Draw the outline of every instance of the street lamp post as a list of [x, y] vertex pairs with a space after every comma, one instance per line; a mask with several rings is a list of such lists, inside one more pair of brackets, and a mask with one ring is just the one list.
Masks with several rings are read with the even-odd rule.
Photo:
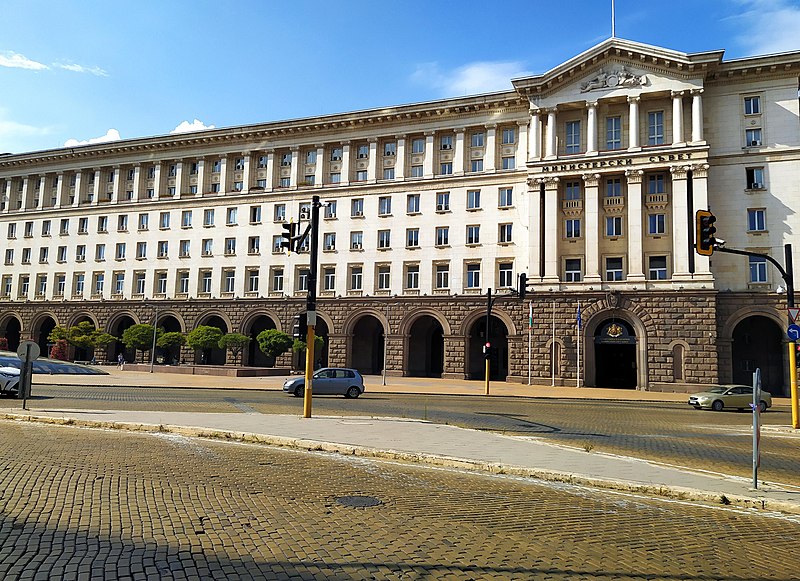
[[154, 369], [155, 352], [156, 346], [157, 332], [157, 328], [159, 313], [159, 305], [160, 304], [156, 303], [155, 310], [155, 318], [153, 326], [153, 338], [152, 343], [151, 352], [150, 373], [153, 373]]

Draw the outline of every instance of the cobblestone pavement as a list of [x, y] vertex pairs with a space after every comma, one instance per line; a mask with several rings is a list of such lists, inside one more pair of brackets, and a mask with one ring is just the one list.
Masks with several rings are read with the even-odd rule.
[[[749, 478], [752, 470], [752, 446], [751, 415], [747, 413], [697, 411], [682, 403], [587, 400], [565, 400], [518, 397], [494, 397], [368, 393], [356, 400], [330, 397], [314, 397], [314, 415], [368, 415], [420, 419], [472, 428], [541, 438], [553, 442], [585, 449], [613, 453]], [[302, 400], [275, 391], [144, 388], [119, 387], [115, 388], [36, 385], [36, 396], [30, 403], [32, 408], [67, 409], [121, 409], [125, 410], [302, 414]], [[774, 408], [762, 416], [766, 428], [763, 434], [760, 479], [800, 485], [800, 435], [769, 431], [770, 426], [786, 426], [790, 419], [790, 409]], [[19, 407], [19, 400], [0, 398], [0, 407]]]
[[323, 454], [187, 438], [166, 434], [146, 434], [0, 422], [0, 576], [4, 579], [383, 579], [662, 579], [686, 581], [797, 579], [800, 550], [800, 518], [689, 504], [586, 488]]

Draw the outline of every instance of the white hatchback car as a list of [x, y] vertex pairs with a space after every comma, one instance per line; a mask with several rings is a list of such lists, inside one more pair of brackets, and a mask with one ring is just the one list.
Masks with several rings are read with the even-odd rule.
[[20, 371], [18, 368], [10, 367], [0, 367], [0, 393], [12, 395], [16, 397], [18, 396], [19, 387]]

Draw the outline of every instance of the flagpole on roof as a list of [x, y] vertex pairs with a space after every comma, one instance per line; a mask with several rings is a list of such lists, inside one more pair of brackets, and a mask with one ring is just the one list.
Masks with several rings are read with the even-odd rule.
[[615, 38], [615, 0], [611, 0], [611, 21], [612, 19], [611, 26], [612, 24], [611, 33], [611, 38]]

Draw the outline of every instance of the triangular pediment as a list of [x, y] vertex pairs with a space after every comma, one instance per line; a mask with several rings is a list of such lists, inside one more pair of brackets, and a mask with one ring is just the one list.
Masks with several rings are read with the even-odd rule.
[[674, 88], [673, 81], [684, 82], [702, 78], [710, 67], [718, 66], [721, 62], [724, 50], [690, 54], [618, 38], [610, 38], [540, 75], [516, 79], [512, 81], [517, 91], [533, 100], [551, 97], [557, 94], [590, 100], [596, 97], [605, 97], [620, 93]]

